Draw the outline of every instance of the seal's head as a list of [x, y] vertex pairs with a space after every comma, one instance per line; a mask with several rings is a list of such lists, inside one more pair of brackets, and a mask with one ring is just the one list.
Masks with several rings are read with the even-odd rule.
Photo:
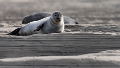
[[62, 13], [58, 12], [54, 12], [51, 17], [52, 17], [52, 21], [57, 24], [61, 22], [63, 20], [63, 16]]

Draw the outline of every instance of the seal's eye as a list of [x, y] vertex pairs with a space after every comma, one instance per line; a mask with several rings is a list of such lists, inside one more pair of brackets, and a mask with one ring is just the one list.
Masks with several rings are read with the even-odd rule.
[[53, 16], [58, 16], [56, 14]]

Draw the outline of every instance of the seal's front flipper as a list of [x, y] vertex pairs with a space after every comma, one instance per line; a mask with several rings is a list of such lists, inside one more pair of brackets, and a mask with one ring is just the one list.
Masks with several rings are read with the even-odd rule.
[[45, 24], [40, 24], [42, 25], [39, 25], [35, 31], [40, 31], [40, 30], [44, 25]]

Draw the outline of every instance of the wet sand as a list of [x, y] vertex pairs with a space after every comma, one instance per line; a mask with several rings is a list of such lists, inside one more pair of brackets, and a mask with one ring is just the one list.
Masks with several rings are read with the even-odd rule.
[[[120, 20], [120, 9], [118, 9], [120, 1], [118, 0], [66, 0], [45, 0], [47, 1], [39, 0], [33, 0], [35, 1], [29, 0], [31, 1], [25, 0], [19, 0], [21, 1], [12, 0], [6, 1], [0, 0], [0, 30], [0, 68], [102, 68], [119, 68], [120, 64], [120, 45], [120, 28], [119, 24]], [[23, 26], [21, 22], [23, 17], [38, 12], [49, 12], [51, 13], [55, 11], [60, 11], [66, 16], [68, 16], [76, 20], [79, 24], [77, 25], [65, 25], [65, 31], [64, 33], [60, 33], [42, 34], [41, 33], [28, 36], [18, 36], [4, 35], [17, 28]]]

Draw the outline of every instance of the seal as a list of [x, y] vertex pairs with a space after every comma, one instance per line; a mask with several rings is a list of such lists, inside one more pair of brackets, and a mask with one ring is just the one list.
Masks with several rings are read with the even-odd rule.
[[[22, 24], [26, 24], [30, 22], [35, 21], [42, 19], [51, 15], [50, 13], [46, 13], [40, 12], [38, 13], [32, 14], [27, 16], [23, 18], [22, 23]], [[76, 21], [71, 18], [67, 16], [64, 16], [64, 24], [78, 24], [78, 22], [74, 22]]]
[[51, 16], [44, 18], [40, 20], [31, 22], [20, 28], [18, 28], [9, 33], [8, 35], [15, 35], [19, 36], [20, 35], [24, 36], [27, 35], [31, 35], [35, 33], [37, 32], [35, 31], [41, 31], [41, 32], [46, 34], [51, 33], [62, 33], [64, 30], [64, 19], [63, 21], [64, 18], [62, 13], [60, 12], [54, 12]]

